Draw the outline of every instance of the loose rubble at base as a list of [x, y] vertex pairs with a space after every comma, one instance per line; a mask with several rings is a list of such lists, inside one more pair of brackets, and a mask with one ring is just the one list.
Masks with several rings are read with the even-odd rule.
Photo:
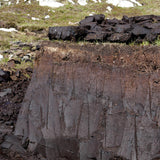
[[152, 15], [148, 15], [131, 17], [123, 16], [122, 20], [115, 19], [117, 18], [111, 19], [105, 19], [105, 17], [102, 13], [98, 15], [88, 16], [84, 19], [79, 22], [79, 26], [65, 26], [55, 27], [51, 27], [50, 26], [48, 35], [50, 40], [56, 39], [59, 40], [83, 40], [92, 42], [95, 41], [99, 41], [103, 42], [106, 41], [113, 42], [128, 43], [132, 42], [141, 43], [144, 41], [149, 41], [147, 42], [153, 43], [157, 38], [160, 34], [160, 16]]

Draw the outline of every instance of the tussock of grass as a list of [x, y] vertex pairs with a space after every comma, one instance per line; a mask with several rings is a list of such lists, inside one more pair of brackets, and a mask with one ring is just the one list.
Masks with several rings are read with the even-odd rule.
[[22, 61], [21, 64], [16, 64], [15, 69], [25, 69], [29, 67], [33, 68], [33, 63], [31, 62], [26, 62]]
[[[42, 29], [46, 29], [50, 26], [59, 25], [68, 25], [69, 21], [73, 23], [78, 22], [86, 16], [87, 16], [92, 13], [95, 14], [104, 14], [108, 18], [122, 18], [123, 15], [132, 16], [151, 14], [160, 15], [160, 0], [154, 0], [154, 4], [152, 0], [141, 0], [141, 3], [144, 4], [142, 7], [126, 8], [122, 8], [113, 6], [109, 4], [107, 4], [104, 0], [100, 3], [96, 3], [89, 1], [88, 5], [84, 6], [77, 5], [79, 4], [74, 5], [68, 2], [62, 7], [55, 9], [48, 7], [44, 7], [40, 6], [36, 3], [25, 5], [27, 4], [21, 3], [17, 4], [8, 6], [1, 7], [0, 10], [0, 19], [3, 20], [8, 21], [8, 23], [12, 23], [12, 27], [15, 23], [22, 31], [26, 28], [29, 28], [30, 31], [40, 30]], [[106, 9], [107, 5], [112, 7], [112, 12], [108, 13], [107, 14]], [[37, 21], [32, 20], [31, 17], [35, 17], [41, 19]], [[51, 17], [48, 19], [43, 18], [47, 15]]]

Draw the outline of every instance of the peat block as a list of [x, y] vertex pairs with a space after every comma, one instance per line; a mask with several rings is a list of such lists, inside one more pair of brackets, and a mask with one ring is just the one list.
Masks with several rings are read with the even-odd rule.
[[117, 18], [111, 19], [105, 19], [105, 17], [102, 13], [98, 15], [88, 16], [84, 19], [79, 22], [79, 26], [71, 26], [51, 27], [50, 26], [48, 35], [50, 40], [54, 39], [71, 40], [84, 40], [93, 42], [94, 41], [99, 41], [103, 42], [106, 41], [113, 42], [128, 43], [133, 41], [140, 42], [144, 41], [148, 41], [152, 44], [157, 38], [160, 34], [160, 16], [150, 15], [138, 16], [132, 17], [122, 16], [124, 17], [120, 20], [116, 19]]

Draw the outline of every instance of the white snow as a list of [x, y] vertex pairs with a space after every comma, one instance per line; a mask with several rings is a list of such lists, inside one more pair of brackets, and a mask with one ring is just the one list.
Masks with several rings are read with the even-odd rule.
[[97, 0], [93, 0], [93, 2], [97, 3]]
[[74, 23], [69, 21], [69, 23], [67, 24], [72, 25], [76, 25], [80, 23], [78, 22], [74, 22]]
[[[115, 6], [122, 7], [130, 7], [141, 6], [143, 5], [138, 2], [139, 1], [133, 0], [106, 0], [106, 2]], [[64, 6], [64, 4], [56, 1], [59, 1], [57, 0], [35, 0], [38, 1], [40, 6], [47, 6], [51, 7], [56, 8], [63, 6]], [[78, 4], [83, 5], [81, 6], [87, 5], [88, 0], [77, 0]], [[19, 2], [23, 1], [30, 4], [32, 3], [32, 0], [15, 0], [16, 4], [21, 3]], [[11, 0], [6, 0], [6, 2], [8, 5], [12, 4]], [[73, 4], [74, 4], [76, 3], [72, 0], [66, 0], [69, 2]], [[98, 2], [101, 3], [101, 0], [91, 0], [96, 3]], [[0, 1], [0, 5], [1, 7], [1, 3]], [[110, 11], [109, 8], [108, 11]]]
[[47, 6], [57, 8], [65, 5], [63, 4], [62, 3], [51, 0], [37, 0], [39, 1], [39, 5], [42, 6]]
[[0, 62], [3, 58], [3, 55], [0, 54]]
[[48, 19], [51, 17], [48, 15], [47, 15], [43, 18]]
[[94, 12], [92, 12], [88, 15], [91, 16], [92, 16], [96, 13]]
[[109, 6], [108, 5], [106, 9], [108, 10], [105, 12], [111, 12], [112, 10], [113, 9]]
[[67, 0], [71, 3], [74, 4], [76, 3], [72, 0]]
[[41, 20], [39, 18], [31, 17], [32, 20]]
[[83, 6], [87, 5], [87, 4], [86, 0], [78, 0], [78, 3]]
[[6, 28], [0, 28], [0, 31], [9, 32], [19, 32], [14, 28], [8, 28], [10, 29]]
[[12, 54], [11, 53], [8, 57], [10, 61], [12, 59], [14, 55]]
[[92, 0], [93, 2], [98, 3], [98, 2], [101, 3], [101, 0]]
[[134, 7], [135, 5], [142, 6], [140, 3], [135, 0], [106, 0], [106, 2], [115, 6], [122, 7]]

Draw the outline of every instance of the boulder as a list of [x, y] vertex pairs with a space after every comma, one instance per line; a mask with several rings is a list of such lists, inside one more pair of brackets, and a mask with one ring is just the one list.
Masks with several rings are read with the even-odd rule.
[[16, 64], [21, 64], [21, 62], [17, 60], [13, 59], [9, 60], [7, 63], [8, 67], [12, 67], [10, 68], [15, 67]]
[[0, 71], [0, 84], [2, 82], [6, 82], [12, 79], [10, 77], [10, 72], [8, 71], [3, 71], [1, 68]]

